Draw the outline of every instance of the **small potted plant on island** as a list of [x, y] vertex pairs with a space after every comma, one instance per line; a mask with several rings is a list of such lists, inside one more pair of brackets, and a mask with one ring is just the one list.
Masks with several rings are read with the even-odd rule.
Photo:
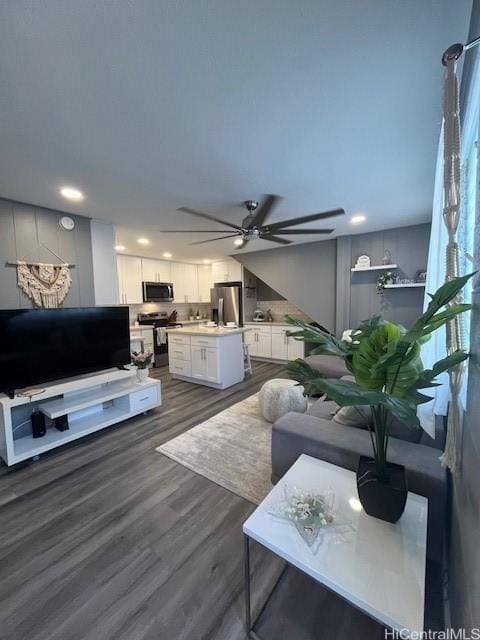
[[144, 352], [132, 352], [132, 364], [137, 367], [137, 378], [140, 383], [145, 382], [148, 377], [148, 368], [151, 364], [153, 355], [151, 351]]
[[425, 369], [420, 356], [421, 345], [430, 338], [430, 334], [470, 308], [472, 305], [456, 303], [456, 297], [473, 273], [449, 281], [437, 290], [425, 311], [408, 330], [377, 315], [363, 322], [350, 335], [351, 341], [338, 339], [324, 330], [288, 316], [284, 319], [301, 330], [287, 332], [296, 339], [319, 345], [310, 353], [339, 356], [343, 358], [355, 381], [328, 379], [301, 359], [288, 363], [287, 368], [290, 377], [302, 384], [307, 394], [325, 394], [326, 399], [334, 400], [340, 407], [369, 406], [373, 422], [368, 423], [374, 458], [360, 457], [357, 472], [357, 485], [359, 498], [366, 513], [390, 522], [396, 522], [403, 513], [407, 497], [407, 480], [404, 467], [387, 462], [390, 421], [394, 417], [409, 427], [420, 428], [416, 405], [430, 401], [431, 397], [423, 394], [418, 390], [437, 386], [436, 377], [467, 359], [469, 354], [461, 350], [450, 353], [430, 369]]

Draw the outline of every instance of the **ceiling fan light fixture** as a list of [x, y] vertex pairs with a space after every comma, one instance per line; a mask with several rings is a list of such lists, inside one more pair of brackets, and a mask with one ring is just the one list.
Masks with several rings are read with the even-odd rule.
[[243, 246], [244, 242], [244, 238], [242, 237], [237, 237], [239, 238], [235, 238], [234, 243], [235, 246], [239, 247]]

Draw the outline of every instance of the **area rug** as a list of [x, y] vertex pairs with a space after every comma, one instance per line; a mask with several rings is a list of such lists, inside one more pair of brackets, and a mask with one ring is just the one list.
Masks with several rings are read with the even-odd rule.
[[156, 450], [195, 472], [255, 504], [259, 504], [272, 488], [270, 479], [271, 469], [271, 424], [264, 419], [258, 408], [258, 394], [254, 394], [160, 446]]

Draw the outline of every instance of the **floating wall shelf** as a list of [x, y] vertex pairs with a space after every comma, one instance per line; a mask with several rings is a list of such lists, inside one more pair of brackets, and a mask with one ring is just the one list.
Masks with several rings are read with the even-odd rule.
[[383, 287], [386, 289], [390, 289], [409, 288], [423, 288], [426, 286], [425, 283], [408, 283], [406, 284], [388, 284]]
[[384, 265], [376, 265], [364, 268], [357, 268], [355, 267], [351, 268], [351, 272], [364, 272], [378, 270], [383, 270], [394, 269], [398, 268], [398, 264], [386, 264]]

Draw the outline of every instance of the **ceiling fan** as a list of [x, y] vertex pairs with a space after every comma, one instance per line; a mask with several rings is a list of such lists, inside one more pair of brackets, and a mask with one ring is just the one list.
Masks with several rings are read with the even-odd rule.
[[[273, 195], [266, 195], [261, 204], [253, 200], [247, 200], [243, 204], [249, 214], [243, 220], [240, 226], [188, 207], [181, 207], [177, 210], [199, 217], [225, 225], [231, 229], [229, 235], [191, 243], [191, 245], [201, 244], [228, 238], [236, 238], [235, 243], [238, 249], [245, 247], [250, 240], [262, 239], [279, 244], [286, 245], [292, 241], [279, 236], [288, 235], [303, 235], [326, 234], [331, 233], [335, 230], [331, 228], [319, 229], [293, 229], [289, 228], [301, 224], [345, 214], [344, 210], [340, 208], [270, 224], [266, 224], [267, 219], [276, 205], [280, 202], [281, 197]], [[220, 233], [216, 230], [174, 230], [162, 231], [162, 233]]]

